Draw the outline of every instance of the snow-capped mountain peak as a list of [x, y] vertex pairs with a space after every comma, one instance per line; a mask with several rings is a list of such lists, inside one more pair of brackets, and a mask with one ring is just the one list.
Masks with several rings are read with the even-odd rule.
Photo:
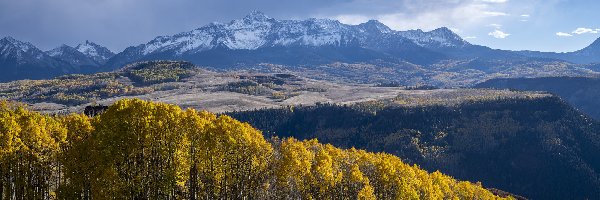
[[343, 24], [337, 20], [312, 18], [304, 20], [281, 20], [270, 17], [259, 11], [253, 11], [243, 18], [233, 20], [227, 23], [214, 22], [191, 31], [181, 33], [170, 36], [159, 36], [147, 43], [128, 48], [110, 63], [114, 66], [146, 57], [153, 58], [183, 59], [204, 52], [214, 50], [255, 50], [263, 48], [330, 47], [351, 47], [373, 49], [380, 49], [380, 45], [384, 44], [394, 48], [411, 48], [418, 46], [427, 48], [450, 47], [462, 47], [469, 44], [447, 28], [438, 29], [429, 32], [417, 31], [394, 31], [384, 24], [376, 20], [372, 20], [358, 25]]
[[23, 42], [13, 38], [9, 36], [3, 38], [1, 43], [3, 46], [10, 45], [14, 46], [15, 47], [19, 50], [24, 52], [33, 51], [41, 51], [35, 47], [35, 46], [28, 42]]
[[389, 27], [377, 20], [370, 20], [366, 22], [358, 25], [358, 26], [362, 27], [367, 31], [377, 31], [385, 34], [393, 32], [393, 30], [389, 28]]
[[237, 19], [225, 24], [216, 22], [191, 31], [178, 34], [171, 36], [164, 36], [158, 37], [148, 43], [137, 47], [142, 55], [164, 52], [173, 52], [178, 55], [189, 53], [194, 53], [209, 50], [218, 47], [223, 47], [234, 50], [254, 50], [263, 47], [298, 45], [310, 46], [331, 45], [338, 45], [342, 43], [342, 34], [349, 25], [345, 25], [335, 20], [324, 19], [292, 20], [278, 20], [267, 16], [263, 13], [258, 11], [253, 11], [242, 19]]
[[[80, 73], [82, 72], [79, 64], [86, 60], [93, 62], [70, 46], [64, 45], [50, 51], [45, 52], [28, 42], [20, 41], [11, 37], [0, 38], [0, 67], [3, 71], [0, 74], [0, 81], [27, 79], [35, 79], [48, 78], [71, 73]], [[79, 58], [84, 58], [81, 60], [76, 60]]]
[[3, 57], [12, 56], [20, 62], [27, 59], [26, 57], [37, 59], [43, 59], [49, 57], [45, 53], [30, 43], [26, 42], [20, 41], [9, 36], [0, 39], [0, 55], [5, 56]]
[[66, 50], [71, 49], [73, 49], [74, 48], [67, 45], [63, 44], [61, 46], [46, 52], [49, 55], [53, 57], [60, 56], [64, 54]]
[[274, 19], [267, 16], [267, 15], [260, 11], [255, 10], [253, 11], [252, 11], [247, 15], [244, 17], [244, 20], [251, 21], [263, 21], [272, 20]]
[[98, 66], [99, 64], [90, 57], [81, 52], [77, 49], [73, 47], [63, 44], [61, 46], [46, 52], [49, 55], [54, 58], [61, 60], [70, 64], [73, 66]]
[[87, 39], [84, 43], [78, 44], [75, 48], [80, 52], [90, 55], [96, 55], [97, 53], [95, 48], [95, 44], [93, 42], [89, 42]]
[[107, 49], [107, 48], [87, 40], [85, 42], [78, 45], [74, 48], [78, 51], [89, 57], [99, 63], [104, 63], [113, 56], [114, 56], [114, 53]]
[[415, 43], [421, 46], [430, 48], [449, 47], [464, 47], [470, 45], [470, 44], [448, 28], [446, 27], [442, 27], [431, 31], [425, 32], [419, 29], [416, 30], [400, 31], [397, 32], [398, 34], [411, 40]]
[[450, 29], [446, 27], [442, 27], [435, 29], [430, 32], [435, 33], [447, 35], [455, 35], [455, 33]]

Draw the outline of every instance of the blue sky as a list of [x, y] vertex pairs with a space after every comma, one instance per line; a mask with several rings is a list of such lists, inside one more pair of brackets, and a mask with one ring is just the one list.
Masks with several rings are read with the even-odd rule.
[[356, 24], [372, 19], [376, 19], [396, 30], [419, 29], [430, 30], [443, 26], [450, 28], [472, 43], [500, 49], [552, 51], [561, 52], [578, 50], [590, 44], [600, 36], [600, 2], [596, 0], [303, 0], [108, 0], [0, 0], [0, 37], [9, 36], [32, 43], [45, 50], [64, 44], [75, 45], [85, 40], [90, 40], [106, 46], [115, 51], [120, 51], [129, 46], [146, 42], [160, 35], [169, 35], [194, 29], [214, 21], [227, 22], [233, 19], [241, 18], [252, 10], [260, 10], [272, 17], [283, 19], [302, 19], [312, 17], [337, 19], [345, 23]]

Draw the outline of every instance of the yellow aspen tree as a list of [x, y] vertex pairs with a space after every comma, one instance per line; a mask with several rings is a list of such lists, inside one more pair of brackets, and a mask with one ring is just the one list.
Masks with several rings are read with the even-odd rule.
[[[94, 140], [100, 154], [96, 155], [101, 163], [99, 171], [96, 175], [99, 181], [92, 184], [93, 189], [99, 197], [116, 196], [127, 198], [170, 198], [183, 189], [178, 187], [178, 183], [185, 182], [186, 177], [177, 172], [186, 165], [174, 157], [178, 154], [179, 145], [184, 144], [182, 141], [180, 116], [182, 112], [179, 107], [160, 103], [154, 103], [138, 100], [119, 100], [103, 114], [99, 118], [95, 126]], [[107, 189], [102, 188], [109, 183], [117, 187]]]
[[312, 183], [317, 186], [316, 197], [321, 199], [326, 198], [326, 194], [328, 190], [334, 186], [335, 182], [335, 178], [333, 170], [333, 162], [331, 156], [321, 147], [315, 154], [314, 164], [312, 168], [312, 172], [315, 177], [315, 183]]
[[59, 189], [59, 198], [64, 199], [91, 199], [91, 189], [90, 187], [92, 174], [95, 169], [95, 162], [97, 161], [92, 160], [92, 146], [90, 139], [92, 133], [94, 129], [90, 118], [81, 114], [72, 114], [65, 117], [61, 118], [61, 123], [64, 124], [67, 130], [67, 138], [65, 143], [62, 147], [62, 152], [59, 158], [59, 160], [62, 165], [63, 169], [61, 170], [63, 175]]
[[314, 154], [306, 148], [305, 144], [292, 138], [288, 138], [283, 141], [279, 150], [281, 155], [277, 165], [277, 170], [276, 174], [279, 185], [282, 185], [284, 192], [292, 198], [311, 198], [312, 196], [309, 191], [310, 187], [310, 181], [312, 178], [311, 170], [312, 162], [314, 158]]
[[415, 165], [411, 166], [401, 161], [398, 157], [383, 153], [369, 153], [363, 150], [350, 149], [344, 150], [313, 140], [299, 141], [293, 138], [265, 140], [261, 132], [228, 116], [220, 116], [204, 111], [200, 112], [190, 109], [184, 111], [173, 105], [126, 99], [117, 102], [101, 115], [92, 118], [82, 115], [50, 116], [28, 111], [22, 107], [0, 102], [0, 197], [12, 199], [231, 199], [501, 199], [478, 184], [457, 180], [438, 172], [428, 173]]
[[362, 200], [376, 200], [377, 198], [375, 197], [373, 188], [368, 184], [367, 184], [358, 192], [357, 199]]

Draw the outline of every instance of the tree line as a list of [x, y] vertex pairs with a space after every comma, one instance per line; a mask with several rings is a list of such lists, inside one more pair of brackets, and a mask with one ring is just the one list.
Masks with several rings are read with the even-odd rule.
[[18, 104], [0, 101], [0, 198], [5, 199], [500, 199], [480, 185], [454, 179], [439, 172], [429, 173], [414, 165], [405, 164], [400, 158], [387, 153], [371, 153], [353, 148], [344, 150], [313, 140], [300, 141], [292, 138], [272, 138], [267, 140], [259, 130], [224, 115], [219, 116], [205, 111], [183, 110], [177, 106], [133, 99], [118, 101], [104, 113], [95, 117], [78, 114], [51, 116], [30, 111]]

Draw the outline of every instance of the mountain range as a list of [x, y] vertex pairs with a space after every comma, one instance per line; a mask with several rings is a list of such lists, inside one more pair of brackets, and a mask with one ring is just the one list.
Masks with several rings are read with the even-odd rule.
[[[0, 69], [5, 72], [0, 77], [0, 81], [48, 78], [64, 74], [79, 73], [88, 73], [114, 70], [132, 62], [151, 60], [186, 60], [198, 65], [225, 70], [247, 68], [266, 63], [286, 66], [290, 68], [301, 66], [310, 69], [317, 69], [321, 66], [337, 63], [358, 64], [369, 64], [378, 67], [407, 68], [415, 69], [400, 76], [408, 77], [415, 76], [422, 77], [419, 81], [441, 85], [447, 84], [442, 80], [430, 80], [443, 75], [457, 76], [464, 73], [469, 77], [464, 84], [472, 84], [491, 78], [486, 75], [507, 76], [536, 76], [529, 68], [541, 68], [539, 75], [555, 74], [560, 75], [589, 75], [591, 71], [580, 65], [600, 61], [600, 40], [579, 51], [568, 53], [558, 53], [498, 50], [483, 46], [471, 44], [447, 28], [443, 27], [427, 32], [420, 30], [396, 31], [375, 20], [356, 25], [348, 25], [332, 19], [282, 20], [271, 18], [260, 12], [254, 11], [242, 19], [237, 19], [227, 23], [215, 22], [191, 31], [179, 33], [171, 36], [160, 36], [144, 44], [129, 47], [120, 53], [114, 54], [107, 48], [88, 41], [75, 47], [64, 45], [45, 53], [29, 43], [19, 41], [10, 37], [0, 40]], [[414, 83], [407, 80], [399, 80], [406, 84]], [[555, 66], [566, 66], [557, 71]]]
[[105, 66], [107, 60], [116, 55], [105, 47], [96, 44], [92, 42], [87, 41], [74, 47], [63, 45], [54, 49], [45, 52], [30, 43], [17, 40], [11, 37], [0, 38], [0, 68], [4, 72], [0, 76], [0, 81], [7, 81], [23, 79], [43, 79], [66, 74], [79, 73], [92, 73], [106, 70], [101, 66]]
[[523, 55], [531, 57], [548, 58], [560, 59], [574, 63], [583, 64], [600, 62], [600, 37], [589, 46], [577, 51], [564, 53], [547, 52], [529, 51], [525, 51], [517, 52]]
[[107, 49], [107, 48], [86, 40], [85, 43], [80, 44], [75, 47], [64, 45], [46, 52], [46, 53], [54, 58], [67, 62], [73, 66], [81, 66], [96, 67], [103, 66], [109, 59], [115, 55], [114, 53]]
[[498, 51], [484, 46], [472, 45], [446, 27], [439, 28], [428, 32], [420, 30], [395, 31], [378, 21], [373, 20], [357, 25], [347, 25], [336, 20], [324, 19], [290, 20], [278, 20], [267, 16], [260, 12], [253, 12], [242, 19], [234, 20], [228, 23], [213, 23], [191, 31], [169, 36], [158, 37], [148, 43], [128, 48], [108, 61], [108, 66], [119, 67], [127, 63], [142, 60], [169, 59], [179, 59], [188, 60], [200, 65], [207, 65], [215, 67], [228, 67], [239, 64], [273, 63], [277, 64], [294, 65], [329, 64], [335, 62], [343, 62], [350, 63], [380, 60], [391, 62], [398, 62], [405, 61], [415, 64], [426, 66], [445, 60], [455, 58], [523, 58], [527, 56], [507, 51]]

